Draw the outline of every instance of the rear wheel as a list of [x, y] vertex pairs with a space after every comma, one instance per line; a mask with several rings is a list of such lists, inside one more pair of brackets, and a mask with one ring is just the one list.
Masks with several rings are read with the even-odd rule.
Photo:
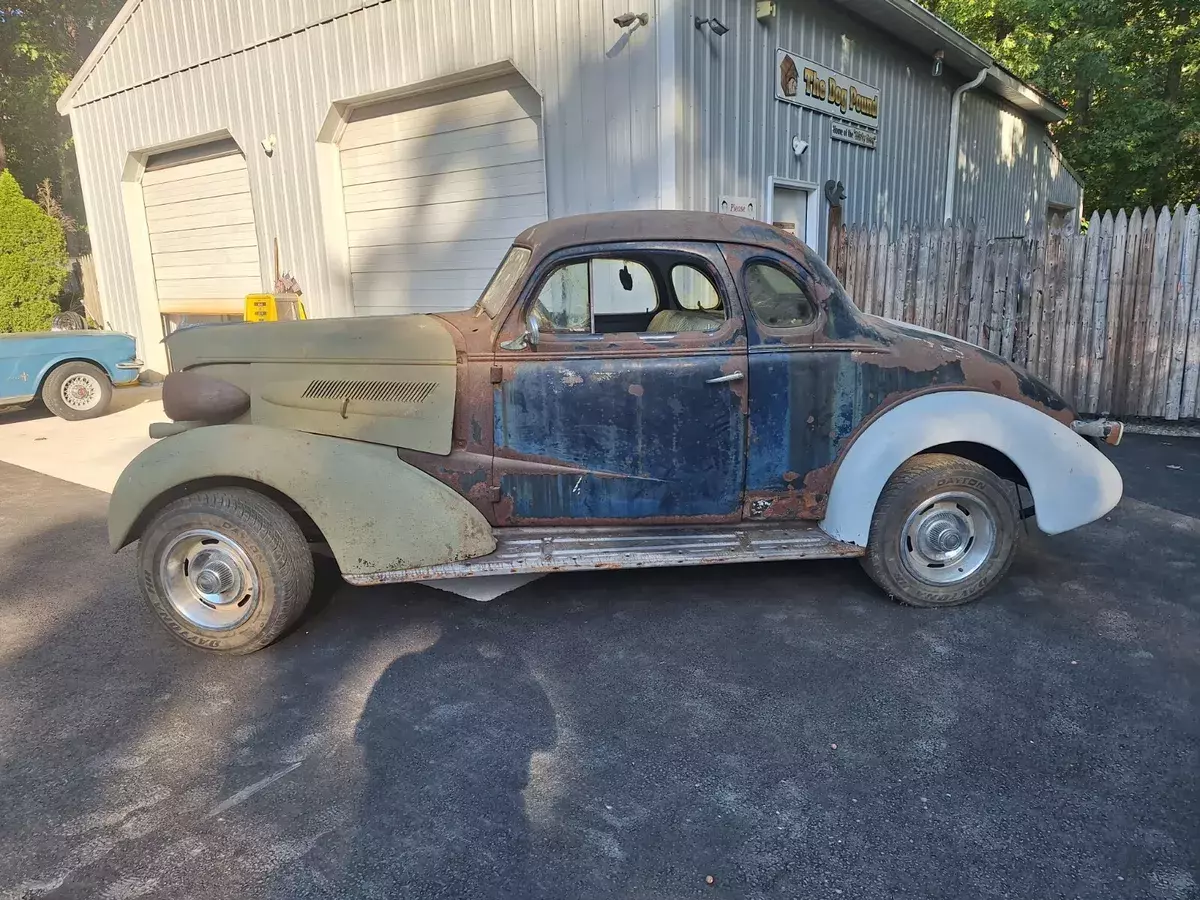
[[53, 370], [47, 377], [43, 385], [41, 395], [46, 407], [55, 415], [66, 420], [75, 421], [98, 417], [106, 411], [111, 401], [113, 388], [107, 374], [97, 366], [84, 362], [68, 362]]
[[863, 566], [874, 581], [894, 598], [906, 604], [923, 607], [956, 606], [979, 598], [1002, 578], [1015, 556], [1020, 513], [1008, 485], [991, 471], [971, 461], [945, 454], [930, 454], [911, 458], [890, 478], [877, 503]]
[[143, 595], [167, 629], [179, 639], [200, 649], [245, 655], [268, 646], [298, 620], [311, 596], [314, 577], [312, 556], [305, 537], [293, 518], [273, 500], [246, 488], [218, 488], [182, 497], [162, 509], [145, 530], [138, 550]]

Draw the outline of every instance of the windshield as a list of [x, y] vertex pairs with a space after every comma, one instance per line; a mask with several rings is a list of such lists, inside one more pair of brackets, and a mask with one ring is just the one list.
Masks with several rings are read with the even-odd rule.
[[499, 266], [477, 304], [477, 309], [481, 310], [491, 318], [496, 318], [501, 311], [513, 288], [524, 274], [531, 257], [531, 251], [523, 247], [513, 246]]

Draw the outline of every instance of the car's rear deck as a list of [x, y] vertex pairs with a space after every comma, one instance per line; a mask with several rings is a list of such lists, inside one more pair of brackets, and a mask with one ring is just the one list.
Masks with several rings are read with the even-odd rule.
[[835, 540], [813, 523], [789, 522], [704, 526], [643, 526], [581, 527], [576, 529], [528, 527], [496, 529], [497, 549], [486, 557], [441, 565], [365, 575], [346, 575], [346, 581], [359, 586], [477, 576], [590, 570], [705, 565], [778, 560], [856, 557], [865, 554], [865, 548]]

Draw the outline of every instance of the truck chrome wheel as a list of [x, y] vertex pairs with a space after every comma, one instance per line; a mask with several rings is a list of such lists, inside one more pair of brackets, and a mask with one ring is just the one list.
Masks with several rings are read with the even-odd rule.
[[63, 383], [60, 392], [61, 398], [66, 405], [73, 410], [84, 412], [91, 410], [101, 402], [102, 396], [102, 386], [97, 378], [89, 374], [81, 372], [69, 375]]
[[209, 488], [181, 496], [160, 509], [141, 534], [138, 556], [142, 593], [164, 626], [180, 641], [208, 651], [235, 654], [251, 653], [271, 644], [297, 622], [311, 596], [314, 578], [313, 561], [307, 538], [291, 514], [275, 500], [243, 486]]
[[247, 553], [236, 541], [215, 531], [202, 529], [183, 532], [169, 544], [163, 553], [160, 564], [160, 579], [169, 602], [181, 617], [200, 627], [211, 630], [221, 630], [233, 628], [245, 621], [253, 612], [259, 593], [259, 578]]
[[870, 577], [892, 597], [914, 607], [952, 607], [977, 599], [1001, 579], [1014, 558], [1019, 530], [1019, 514], [1014, 491], [994, 472], [973, 461], [949, 454], [933, 453], [914, 456], [893, 473], [877, 501], [863, 565]]
[[932, 585], [951, 585], [968, 579], [983, 566], [994, 551], [996, 540], [995, 513], [980, 495], [962, 492], [948, 492], [934, 497], [911, 512], [901, 535], [901, 554], [906, 566], [917, 579]]

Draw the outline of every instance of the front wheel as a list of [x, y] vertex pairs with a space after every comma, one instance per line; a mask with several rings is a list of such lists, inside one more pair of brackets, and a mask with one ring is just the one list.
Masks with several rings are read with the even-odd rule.
[[217, 488], [192, 494], [171, 502], [156, 515], [143, 534], [138, 552], [143, 595], [166, 628], [181, 641], [202, 649], [233, 654], [247, 654], [270, 645], [299, 619], [312, 594], [314, 575], [312, 555], [302, 531], [291, 516], [275, 501], [246, 488]]
[[111, 401], [113, 389], [107, 374], [97, 367], [89, 363], [76, 361], [65, 363], [52, 371], [45, 380], [41, 394], [44, 404], [55, 415], [70, 422], [98, 417], [106, 411]]
[[876, 507], [863, 566], [872, 579], [895, 599], [916, 607], [942, 607], [963, 604], [979, 598], [1003, 577], [1015, 555], [1020, 517], [1014, 497], [1003, 480], [989, 470], [969, 460], [945, 454], [927, 454], [910, 459], [894, 473], [883, 490]]

